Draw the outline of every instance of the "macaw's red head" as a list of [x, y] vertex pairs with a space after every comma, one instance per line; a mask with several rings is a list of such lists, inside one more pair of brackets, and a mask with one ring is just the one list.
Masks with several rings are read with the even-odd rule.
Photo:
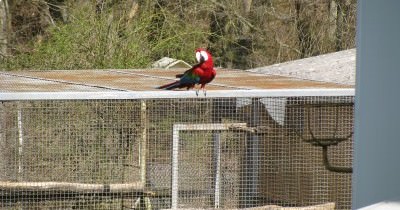
[[196, 59], [198, 62], [199, 63], [208, 67], [214, 68], [213, 67], [213, 62], [211, 54], [206, 50], [202, 48], [198, 48], [197, 50], [196, 48]]

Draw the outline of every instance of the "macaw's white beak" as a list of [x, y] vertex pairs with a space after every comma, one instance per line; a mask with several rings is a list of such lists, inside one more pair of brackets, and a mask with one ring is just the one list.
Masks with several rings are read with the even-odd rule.
[[197, 62], [202, 63], [208, 60], [208, 56], [206, 52], [204, 51], [199, 51], [197, 52], [196, 53], [196, 58]]

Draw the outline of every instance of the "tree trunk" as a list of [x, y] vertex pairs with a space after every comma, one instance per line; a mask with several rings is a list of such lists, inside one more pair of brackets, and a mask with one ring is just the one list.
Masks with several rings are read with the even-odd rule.
[[339, 51], [345, 49], [343, 48], [347, 48], [343, 44], [344, 37], [344, 33], [346, 33], [346, 27], [350, 27], [349, 26], [346, 22], [347, 22], [350, 14], [349, 13], [349, 9], [351, 2], [352, 1], [346, 0], [342, 1], [338, 1], [337, 8], [337, 18], [336, 23], [337, 27], [336, 36], [336, 44], [335, 42], [336, 51]]
[[243, 0], [244, 10], [246, 16], [249, 14], [251, 10], [252, 0]]
[[136, 0], [132, 0], [131, 3], [131, 7], [128, 14], [128, 21], [129, 23], [131, 19], [132, 19], [138, 14], [139, 6], [138, 2]]
[[43, 14], [42, 15], [44, 23], [43, 25], [55, 25], [55, 23], [51, 14], [49, 5], [47, 3], [45, 0], [42, 0], [40, 3], [40, 10], [41, 10]]
[[[242, 30], [241, 31], [238, 39], [237, 42], [240, 46], [237, 48], [236, 53], [236, 58], [234, 63], [235, 67], [235, 68], [244, 69], [250, 67], [250, 63], [248, 57], [251, 53], [251, 49], [253, 44], [253, 39], [252, 41], [250, 26], [242, 22], [241, 26]], [[252, 6], [252, 0], [243, 0], [243, 14], [244, 18], [250, 21], [250, 14]]]
[[297, 37], [298, 39], [300, 51], [300, 58], [304, 58], [309, 56], [311, 53], [312, 42], [311, 44], [312, 37], [310, 29], [310, 21], [307, 15], [303, 14], [305, 9], [303, 8], [305, 3], [305, 2], [301, 0], [297, 0], [295, 1], [296, 21]]
[[8, 44], [10, 29], [10, 14], [9, 12], [7, 0], [0, 0], [0, 59], [4, 58], [8, 53]]
[[335, 43], [336, 41], [337, 36], [338, 16], [340, 12], [339, 9], [340, 9], [337, 3], [336, 4], [336, 0], [331, 0], [329, 3], [329, 26], [328, 33], [329, 39], [331, 43]]
[[96, 0], [96, 13], [97, 15], [101, 15], [103, 12], [105, 5], [106, 1], [105, 3], [105, 0]]

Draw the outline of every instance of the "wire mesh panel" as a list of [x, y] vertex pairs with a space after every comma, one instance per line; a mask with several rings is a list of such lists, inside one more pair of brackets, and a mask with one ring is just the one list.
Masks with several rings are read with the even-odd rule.
[[140, 103], [136, 101], [30, 101], [2, 103], [1, 164], [1, 206], [32, 208], [40, 207], [55, 208], [89, 208], [100, 209], [119, 208], [130, 203], [121, 198], [139, 192], [141, 186], [139, 157], [140, 139]]
[[8, 209], [74, 209], [119, 209], [148, 208], [156, 209], [175, 208], [243, 208], [269, 205], [290, 206], [295, 207], [334, 202], [337, 209], [351, 209], [351, 183], [353, 116], [353, 96], [286, 96], [278, 96], [171, 98], [96, 99], [80, 100], [13, 100], [0, 102], [0, 156], [0, 207]]

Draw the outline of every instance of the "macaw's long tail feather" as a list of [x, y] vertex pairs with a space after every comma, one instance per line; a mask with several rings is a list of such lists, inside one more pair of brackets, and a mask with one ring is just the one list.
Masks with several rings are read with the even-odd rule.
[[157, 87], [157, 89], [161, 89], [170, 90], [177, 88], [180, 86], [180, 82], [178, 81], [174, 81], [176, 82], [169, 83], [165, 85], [163, 85], [159, 87]]

